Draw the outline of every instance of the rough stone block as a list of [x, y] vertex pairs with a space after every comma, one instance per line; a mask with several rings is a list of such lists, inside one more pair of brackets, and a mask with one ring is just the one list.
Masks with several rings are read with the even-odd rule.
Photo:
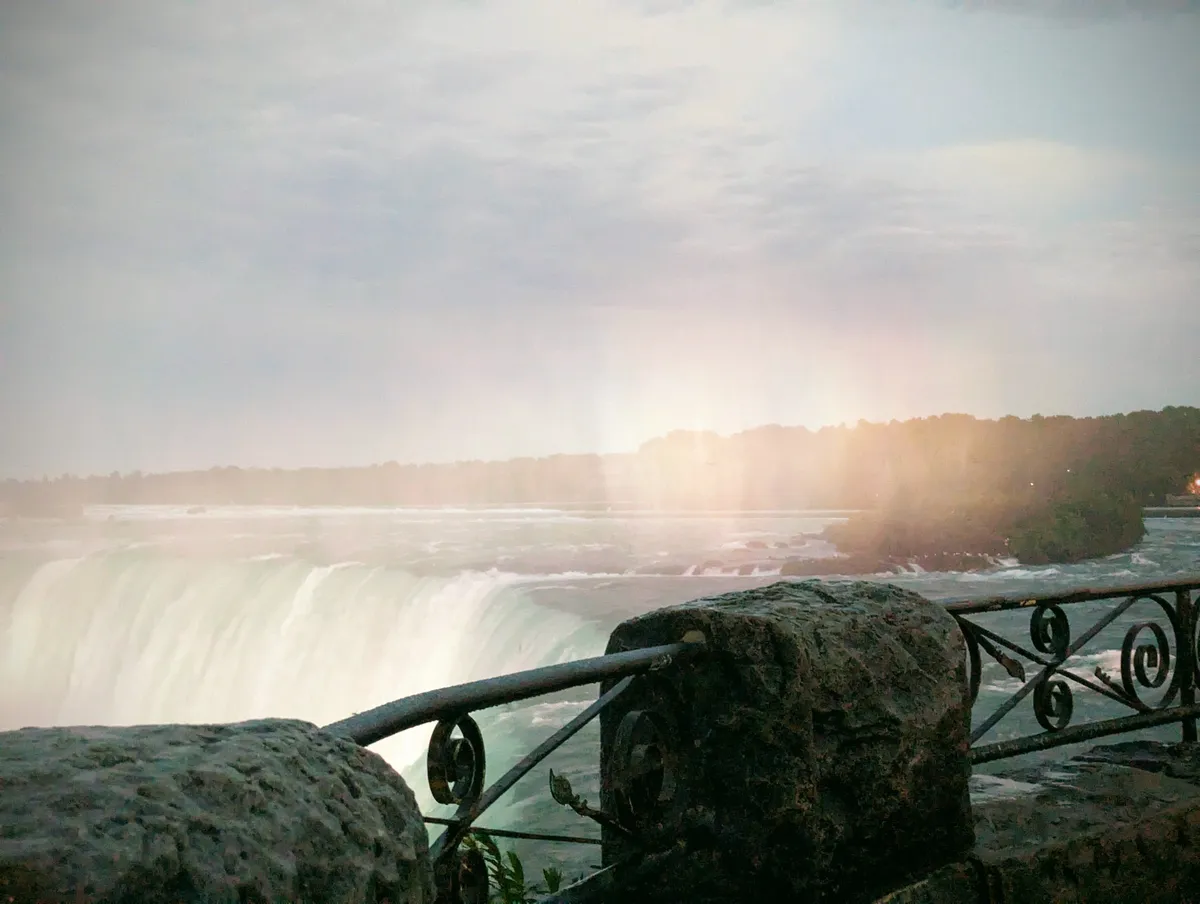
[[955, 863], [941, 868], [928, 877], [884, 896], [873, 904], [988, 904], [980, 886], [979, 871], [972, 863]]
[[1200, 854], [1195, 843], [1200, 822], [1200, 787], [1196, 786], [1197, 749], [1142, 740], [1098, 747], [1067, 762], [1054, 761], [1009, 769], [1003, 774], [1036, 790], [1016, 797], [982, 802], [975, 806], [977, 833], [976, 858], [988, 887], [989, 900], [1077, 902], [1137, 902], [1141, 904], [1178, 904], [1200, 900]]
[[270, 720], [229, 725], [54, 728], [32, 728], [0, 734], [0, 900], [118, 902], [381, 902], [415, 904], [434, 901], [427, 834], [413, 793], [378, 755], [298, 721]]
[[[795, 895], [798, 900], [850, 903], [869, 900], [964, 857], [973, 844], [967, 753], [969, 722], [963, 639], [952, 617], [940, 606], [896, 586], [861, 582], [784, 582], [659, 610], [624, 622], [611, 634], [609, 652], [673, 642], [696, 630], [704, 633], [711, 652], [695, 661], [652, 672], [602, 715], [602, 806], [637, 824], [653, 849], [686, 848], [685, 865], [661, 888], [644, 887], [638, 894], [659, 900], [729, 900], [752, 892]], [[604, 856], [609, 864], [630, 851], [619, 835], [606, 828]], [[674, 779], [659, 789], [645, 766], [661, 755]]]

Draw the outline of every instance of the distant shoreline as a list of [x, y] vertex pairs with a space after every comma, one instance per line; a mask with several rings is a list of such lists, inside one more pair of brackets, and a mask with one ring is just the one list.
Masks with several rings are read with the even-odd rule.
[[1143, 516], [1147, 518], [1161, 519], [1182, 518], [1200, 518], [1200, 504], [1194, 507], [1172, 506], [1156, 506], [1143, 508]]
[[390, 462], [366, 467], [282, 469], [225, 467], [163, 474], [130, 473], [0, 482], [0, 512], [35, 515], [67, 513], [96, 505], [174, 505], [199, 509], [232, 505], [433, 509], [547, 508], [568, 512], [711, 516], [717, 512], [752, 517], [800, 511], [830, 513], [954, 509], [962, 506], [1035, 502], [1079, 490], [1090, 499], [1117, 492], [1139, 507], [1160, 505], [1200, 479], [1200, 408], [1172, 407], [1096, 418], [1043, 417], [984, 420], [957, 414], [892, 423], [821, 428], [767, 426], [724, 437], [711, 432], [677, 431], [647, 442], [634, 453], [558, 455], [536, 458], [415, 465]]

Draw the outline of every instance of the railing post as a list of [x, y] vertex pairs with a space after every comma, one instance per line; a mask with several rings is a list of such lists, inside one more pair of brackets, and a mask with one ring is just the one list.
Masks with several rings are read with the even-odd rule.
[[[1195, 624], [1196, 614], [1189, 589], [1176, 590], [1176, 611], [1184, 641], [1177, 652], [1181, 672], [1180, 697], [1181, 705], [1187, 706], [1195, 703], [1195, 694], [1197, 673]], [[1193, 716], [1182, 721], [1182, 742], [1188, 743], [1197, 741], [1197, 729], [1196, 720]]]
[[647, 674], [601, 716], [601, 806], [635, 834], [632, 842], [605, 826], [603, 856], [606, 865], [661, 863], [660, 874], [631, 877], [621, 900], [752, 900], [766, 892], [771, 899], [853, 902], [871, 899], [965, 855], [973, 843], [967, 750], [969, 721], [963, 636], [946, 608], [898, 587], [860, 582], [781, 583], [663, 609], [623, 622], [610, 637], [609, 652], [656, 644], [697, 630], [708, 639], [706, 659]]

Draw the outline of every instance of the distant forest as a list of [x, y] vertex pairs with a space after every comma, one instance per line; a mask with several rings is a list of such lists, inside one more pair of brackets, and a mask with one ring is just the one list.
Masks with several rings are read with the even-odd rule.
[[550, 504], [585, 506], [630, 505], [666, 509], [752, 510], [809, 508], [908, 509], [1051, 497], [1071, 486], [1087, 485], [1102, 493], [1113, 489], [1143, 504], [1158, 504], [1167, 494], [1182, 493], [1200, 469], [1200, 408], [1170, 406], [1159, 412], [1146, 411], [1094, 418], [1044, 417], [981, 420], [961, 413], [885, 424], [867, 423], [818, 429], [771, 425], [724, 437], [712, 433], [677, 431], [646, 443], [635, 453], [611, 455], [560, 455], [495, 462], [465, 461], [452, 464], [403, 465], [393, 462], [362, 468], [290, 470], [220, 467], [205, 471], [158, 474], [131, 473], [0, 483], [0, 505], [10, 513], [35, 512], [97, 504], [232, 504], [396, 506]]

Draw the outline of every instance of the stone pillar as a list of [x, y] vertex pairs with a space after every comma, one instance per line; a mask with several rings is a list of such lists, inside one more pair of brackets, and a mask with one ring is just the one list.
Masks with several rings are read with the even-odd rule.
[[[658, 880], [642, 880], [622, 900], [686, 901], [751, 900], [747, 895], [844, 904], [865, 901], [963, 856], [973, 845], [967, 752], [969, 725], [964, 641], [952, 617], [943, 608], [914, 593], [884, 583], [811, 581], [777, 584], [665, 608], [621, 623], [609, 638], [608, 653], [677, 641], [691, 632], [702, 632], [711, 651], [703, 657], [649, 673], [601, 715], [602, 807], [642, 833], [645, 845], [671, 865]], [[604, 860], [610, 865], [632, 850], [616, 831], [604, 829]]]
[[376, 754], [299, 721], [270, 720], [229, 725], [39, 728], [0, 733], [0, 901], [276, 902], [380, 902], [418, 904], [434, 901], [427, 835], [414, 795], [401, 778]]

